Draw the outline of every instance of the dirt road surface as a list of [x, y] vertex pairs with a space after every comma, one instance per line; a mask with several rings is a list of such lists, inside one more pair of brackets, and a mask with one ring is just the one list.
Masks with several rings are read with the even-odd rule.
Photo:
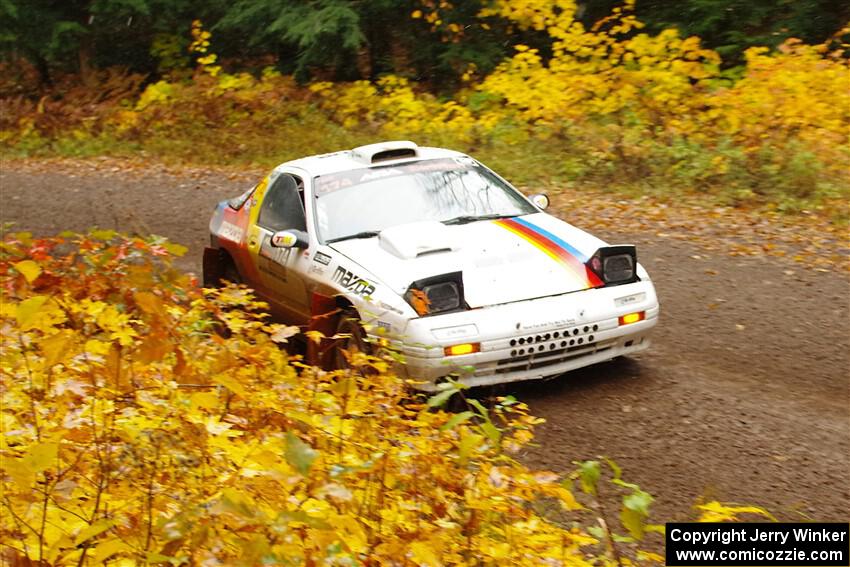
[[[784, 520], [848, 521], [850, 517], [850, 318], [847, 271], [817, 271], [783, 258], [729, 256], [721, 247], [708, 250], [680, 228], [629, 232], [577, 222], [571, 211], [555, 210], [556, 214], [613, 242], [632, 242], [638, 245], [639, 258], [653, 277], [663, 306], [652, 349], [633, 358], [611, 362], [551, 380], [515, 387], [512, 393], [530, 404], [533, 413], [548, 420], [538, 431], [538, 446], [523, 457], [534, 466], [562, 472], [574, 469], [571, 461], [604, 455], [617, 461], [627, 478], [657, 496], [652, 515], [657, 522], [692, 519], [692, 504], [699, 498], [762, 505]], [[216, 202], [250, 187], [256, 174], [218, 172], [200, 169], [132, 168], [106, 161], [93, 166], [5, 163], [0, 174], [0, 222], [15, 222], [15, 229], [48, 236], [64, 230], [85, 231], [94, 226], [163, 235], [190, 248], [179, 267], [199, 273], [201, 250], [207, 240], [207, 222]]]

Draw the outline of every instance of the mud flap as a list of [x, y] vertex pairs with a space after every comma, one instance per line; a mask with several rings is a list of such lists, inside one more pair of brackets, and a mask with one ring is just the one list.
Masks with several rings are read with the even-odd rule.
[[204, 247], [202, 266], [203, 276], [203, 286], [209, 288], [219, 287], [223, 275], [223, 268], [221, 260], [221, 252], [216, 248]]

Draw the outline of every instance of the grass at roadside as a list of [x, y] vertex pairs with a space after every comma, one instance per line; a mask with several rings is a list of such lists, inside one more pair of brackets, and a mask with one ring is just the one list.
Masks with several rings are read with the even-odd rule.
[[[264, 127], [251, 124], [225, 128], [207, 128], [201, 125], [174, 131], [153, 132], [139, 139], [126, 139], [105, 131], [91, 137], [72, 133], [51, 139], [36, 137], [12, 147], [0, 145], [0, 159], [41, 158], [88, 158], [104, 156], [132, 159], [148, 159], [165, 164], [267, 170], [284, 161], [308, 155], [336, 151], [387, 139], [373, 128], [349, 129], [333, 122], [316, 110], [298, 117]], [[814, 214], [835, 227], [845, 227], [850, 219], [850, 203], [840, 188], [802, 197], [782, 193], [758, 196], [745, 189], [686, 185], [673, 177], [665, 179], [654, 176], [642, 179], [625, 176], [619, 179], [615, 170], [607, 174], [583, 171], [579, 160], [569, 155], [569, 150], [549, 142], [534, 139], [511, 143], [499, 141], [477, 144], [459, 143], [450, 139], [436, 139], [432, 136], [418, 136], [413, 132], [407, 137], [423, 145], [440, 145], [469, 153], [514, 183], [531, 191], [543, 190], [555, 195], [565, 188], [590, 194], [605, 194], [614, 198], [637, 199], [648, 197], [657, 202], [709, 208], [720, 206], [796, 216]]]

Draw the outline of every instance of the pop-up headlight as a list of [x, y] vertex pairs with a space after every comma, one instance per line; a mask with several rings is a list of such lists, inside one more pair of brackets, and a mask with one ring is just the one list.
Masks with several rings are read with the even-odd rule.
[[639, 280], [636, 274], [637, 263], [635, 245], [618, 245], [616, 246], [607, 246], [599, 248], [589, 260], [586, 265], [607, 285], [615, 285], [631, 283]]
[[405, 300], [414, 308], [419, 315], [427, 315], [457, 311], [465, 308], [465, 302], [463, 296], [463, 285], [461, 272], [455, 272], [418, 280], [411, 284], [404, 296]]

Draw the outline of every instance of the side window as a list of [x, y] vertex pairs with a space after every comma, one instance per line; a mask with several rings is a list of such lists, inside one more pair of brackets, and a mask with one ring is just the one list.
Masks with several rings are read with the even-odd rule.
[[272, 231], [294, 229], [306, 231], [305, 215], [303, 201], [298, 189], [298, 181], [292, 176], [288, 174], [281, 174], [275, 180], [267, 191], [259, 213], [258, 224]]

